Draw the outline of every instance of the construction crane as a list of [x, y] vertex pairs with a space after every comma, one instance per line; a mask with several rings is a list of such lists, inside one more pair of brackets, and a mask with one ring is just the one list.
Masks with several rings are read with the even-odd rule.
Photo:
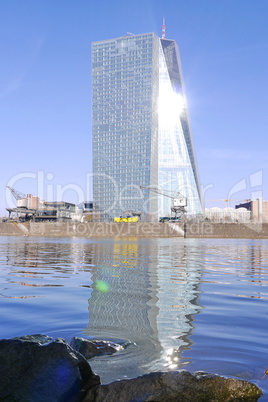
[[26, 198], [26, 195], [14, 189], [9, 186], [6, 187], [9, 189], [16, 200], [17, 201], [23, 198]]
[[205, 200], [208, 201], [215, 202], [222, 201], [226, 203], [226, 207], [230, 206], [229, 205], [230, 200], [231, 201], [235, 201], [232, 199], [217, 199], [215, 200]]
[[166, 197], [171, 198], [172, 202], [171, 207], [171, 211], [175, 213], [175, 219], [177, 216], [177, 214], [186, 214], [187, 198], [184, 196], [179, 192], [178, 192], [173, 196], [162, 191], [157, 188], [148, 186], [149, 187], [144, 186], [140, 186], [141, 189], [146, 189], [157, 193]]
[[245, 200], [236, 201], [239, 203], [247, 203], [251, 201], [251, 199], [243, 199]]

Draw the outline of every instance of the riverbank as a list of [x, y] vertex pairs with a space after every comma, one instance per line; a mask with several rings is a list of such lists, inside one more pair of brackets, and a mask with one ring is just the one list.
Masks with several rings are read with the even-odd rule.
[[130, 223], [108, 223], [92, 222], [84, 223], [62, 222], [44, 222], [39, 223], [31, 222], [24, 223], [14, 222], [4, 222], [0, 223], [0, 235], [7, 236], [30, 236], [53, 237], [151, 237], [175, 237], [198, 238], [249, 238], [264, 239], [268, 238], [268, 223], [258, 224], [260, 223], [250, 223], [246, 224], [238, 223], [215, 223], [204, 221], [199, 222], [175, 223], [150, 223], [146, 222]]

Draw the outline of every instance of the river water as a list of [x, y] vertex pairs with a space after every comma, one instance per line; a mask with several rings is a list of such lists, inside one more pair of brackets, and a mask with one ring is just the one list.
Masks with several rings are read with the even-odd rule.
[[160, 238], [156, 239], [134, 238], [58, 238], [8, 237], [0, 236], [0, 296], [1, 338], [41, 333], [54, 337], [62, 337], [68, 341], [74, 336], [92, 339], [111, 340], [126, 345], [125, 349], [113, 355], [95, 358], [90, 361], [93, 370], [100, 375], [103, 384], [117, 379], [130, 378], [155, 370], [185, 369], [191, 372], [201, 370], [226, 376], [231, 376], [252, 381], [262, 388], [266, 394], [260, 400], [268, 400], [268, 375], [264, 374], [268, 367], [268, 240], [261, 240]]

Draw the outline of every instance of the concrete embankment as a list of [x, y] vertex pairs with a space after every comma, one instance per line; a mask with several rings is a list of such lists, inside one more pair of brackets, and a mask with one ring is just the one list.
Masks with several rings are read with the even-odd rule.
[[60, 237], [151, 237], [176, 237], [199, 238], [268, 238], [268, 223], [262, 224], [252, 223], [248, 224], [222, 223], [214, 223], [203, 221], [192, 223], [150, 223], [146, 222], [130, 223], [97, 223], [92, 222], [84, 223], [62, 222], [21, 223], [11, 222], [0, 223], [0, 235], [13, 236], [37, 236]]
[[190, 238], [242, 238], [263, 239], [268, 238], [268, 223], [258, 224], [260, 223], [249, 223], [245, 224], [239, 223], [213, 223], [204, 221], [202, 222], [192, 223], [188, 223], [184, 226], [185, 232], [185, 237]]
[[80, 237], [183, 237], [184, 233], [180, 227], [169, 224], [159, 223], [137, 222], [139, 223], [101, 223], [97, 222], [79, 223], [68, 222], [38, 223], [33, 222], [29, 223], [14, 223], [7, 222], [3, 223], [0, 223], [0, 235], [11, 235], [19, 236], [23, 235], [34, 236], [63, 237], [71, 237], [75, 236]]
[[16, 236], [29, 235], [29, 223], [8, 222], [2, 223], [0, 221], [0, 235], [11, 236]]

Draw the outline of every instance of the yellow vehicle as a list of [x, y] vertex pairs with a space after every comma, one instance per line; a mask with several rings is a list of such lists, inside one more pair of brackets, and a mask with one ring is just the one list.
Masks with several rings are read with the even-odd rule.
[[138, 222], [141, 215], [141, 213], [132, 211], [125, 211], [122, 216], [114, 218], [114, 222]]
[[138, 222], [139, 218], [138, 216], [129, 216], [125, 217], [119, 216], [121, 217], [116, 217], [114, 218], [114, 222]]

